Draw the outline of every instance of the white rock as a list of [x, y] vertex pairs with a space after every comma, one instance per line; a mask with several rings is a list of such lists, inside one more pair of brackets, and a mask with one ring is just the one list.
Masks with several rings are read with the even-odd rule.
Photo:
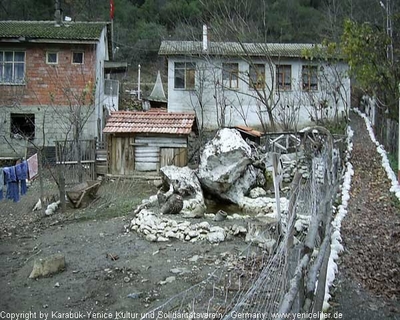
[[157, 239], [157, 237], [156, 236], [152, 234], [148, 234], [146, 237], [146, 240], [151, 242], [155, 242]]
[[199, 232], [196, 230], [192, 230], [188, 232], [188, 236], [190, 236], [192, 238], [197, 237], [199, 236]]
[[225, 230], [221, 228], [222, 230], [215, 231], [209, 232], [207, 236], [208, 241], [212, 243], [216, 243], [223, 242], [225, 239], [226, 235]]
[[199, 260], [200, 256], [199, 255], [195, 255], [188, 259], [189, 262], [197, 262]]
[[254, 199], [259, 197], [263, 197], [266, 196], [266, 192], [263, 188], [259, 187], [255, 187], [257, 188], [252, 189], [249, 194], [249, 197]]
[[160, 235], [157, 239], [157, 242], [167, 242], [170, 240], [168, 238], [161, 236]]
[[210, 224], [206, 221], [204, 221], [200, 223], [199, 222], [198, 227], [203, 229], [208, 230], [210, 229]]

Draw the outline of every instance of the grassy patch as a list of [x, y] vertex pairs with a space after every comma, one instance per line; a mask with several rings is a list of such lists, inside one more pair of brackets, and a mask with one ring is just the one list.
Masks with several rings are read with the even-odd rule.
[[328, 122], [324, 125], [331, 133], [332, 134], [336, 134], [345, 135], [346, 133], [346, 129], [347, 125], [346, 121], [336, 122]]

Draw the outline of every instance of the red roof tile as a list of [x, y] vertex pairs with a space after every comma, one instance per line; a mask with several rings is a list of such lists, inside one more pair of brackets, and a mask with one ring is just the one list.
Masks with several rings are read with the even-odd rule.
[[157, 134], [161, 133], [168, 134], [173, 134], [188, 135], [192, 130], [192, 128], [195, 117], [195, 113], [169, 113], [164, 111], [156, 112], [152, 110], [152, 112], [142, 112], [122, 111], [112, 112], [103, 131], [105, 133], [153, 133]]

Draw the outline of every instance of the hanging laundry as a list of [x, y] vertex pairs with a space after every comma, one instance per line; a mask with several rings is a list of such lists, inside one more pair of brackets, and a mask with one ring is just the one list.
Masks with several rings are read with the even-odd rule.
[[20, 189], [21, 195], [25, 195], [27, 191], [27, 187], [26, 180], [28, 177], [28, 166], [27, 161], [23, 161], [15, 166], [16, 172], [16, 176], [20, 183]]
[[28, 166], [29, 180], [31, 180], [37, 176], [38, 174], [38, 158], [37, 154], [34, 154], [34, 155], [27, 159]]
[[11, 199], [15, 202], [18, 202], [20, 198], [19, 195], [19, 187], [16, 175], [15, 166], [11, 167], [7, 167], [3, 168], [4, 175], [5, 179], [4, 180], [7, 185], [7, 190], [6, 197], [7, 199]]
[[3, 168], [0, 168], [0, 202], [3, 198], [3, 194], [4, 182], [4, 177]]

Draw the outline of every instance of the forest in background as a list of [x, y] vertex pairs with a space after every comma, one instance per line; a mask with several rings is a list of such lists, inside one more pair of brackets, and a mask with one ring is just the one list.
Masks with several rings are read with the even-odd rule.
[[[114, 27], [115, 45], [118, 49], [114, 58], [136, 64], [155, 59], [161, 39], [182, 40], [201, 40], [202, 24], [207, 23], [210, 28], [211, 40], [236, 40], [256, 42], [319, 42], [323, 40], [338, 41], [343, 31], [344, 21], [349, 18], [357, 22], [369, 22], [379, 32], [385, 33], [387, 15], [384, 6], [385, 0], [381, 4], [379, 0], [114, 0], [115, 12]], [[0, 0], [0, 20], [52, 20], [54, 16], [54, 0]], [[64, 16], [69, 16], [75, 21], [106, 21], [110, 19], [110, 0], [61, 0]], [[392, 0], [392, 19], [395, 24], [399, 15], [398, 5]]]
[[[163, 39], [176, 40], [202, 40], [202, 26], [205, 22], [209, 28], [210, 41], [232, 41], [249, 42], [316, 43], [323, 42], [333, 49], [325, 58], [346, 59], [350, 65], [353, 87], [359, 88], [360, 94], [365, 93], [378, 98], [379, 113], [386, 117], [398, 120], [398, 108], [400, 73], [399, 53], [400, 43], [400, 0], [298, 0], [61, 0], [63, 15], [71, 17], [73, 21], [110, 21], [110, 2], [114, 1], [114, 60], [126, 61], [133, 67], [140, 63], [149, 66], [157, 64], [157, 55], [160, 43]], [[0, 20], [54, 20], [55, 0], [0, 0]]]

